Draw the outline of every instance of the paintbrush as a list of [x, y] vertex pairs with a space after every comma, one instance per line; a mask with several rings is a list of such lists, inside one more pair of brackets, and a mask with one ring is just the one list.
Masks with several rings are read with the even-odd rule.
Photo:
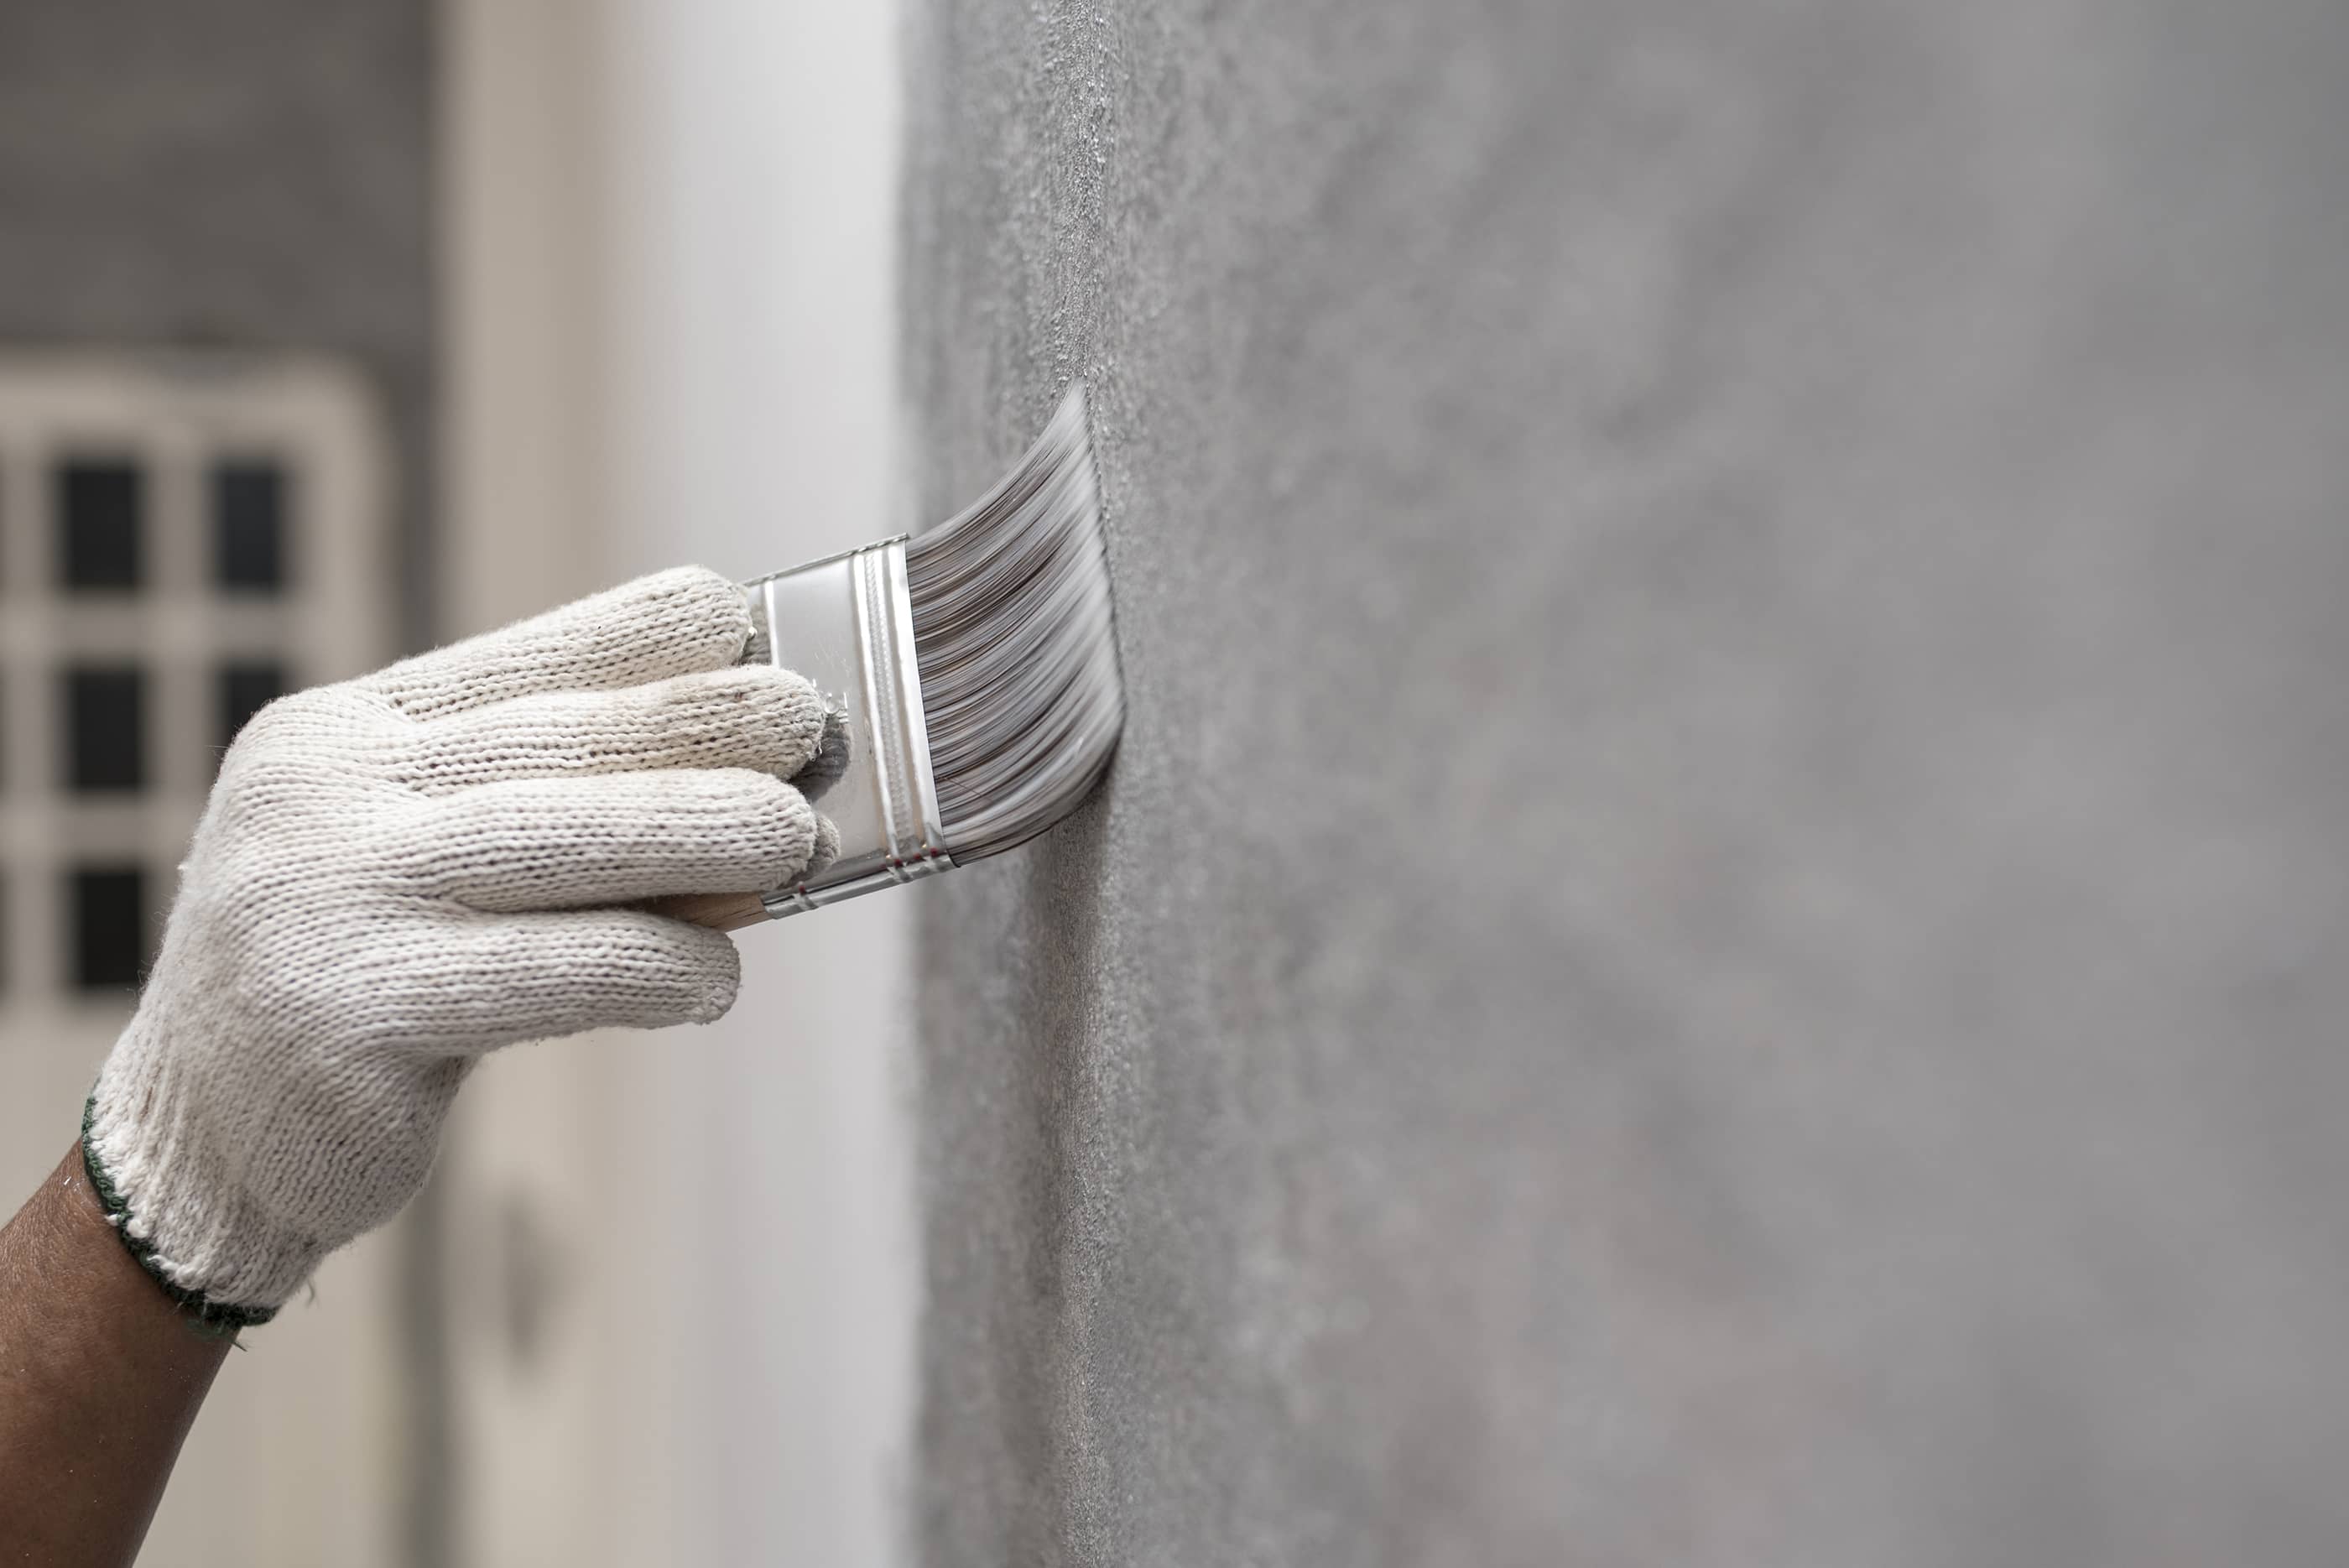
[[759, 630], [745, 659], [790, 669], [816, 685], [829, 710], [823, 750], [796, 780], [827, 824], [815, 864], [795, 882], [762, 894], [692, 895], [657, 900], [659, 910], [726, 930], [811, 909], [1007, 851], [1040, 834], [1077, 806], [1105, 768], [1123, 726], [1123, 695], [1083, 384], [1073, 383], [1034, 445], [985, 497], [949, 522], [748, 583]]

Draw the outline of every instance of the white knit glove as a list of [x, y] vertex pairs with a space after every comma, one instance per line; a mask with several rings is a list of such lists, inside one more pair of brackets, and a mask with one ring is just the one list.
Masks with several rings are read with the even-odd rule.
[[85, 1116], [84, 1145], [94, 1184], [135, 1256], [186, 1305], [224, 1326], [265, 1322], [329, 1251], [393, 1216], [425, 1181], [454, 1092], [481, 1054], [503, 1045], [613, 1024], [645, 1027], [717, 1019], [736, 996], [739, 959], [727, 936], [627, 906], [661, 894], [765, 890], [788, 881], [810, 863], [819, 821], [788, 783], [820, 742], [823, 704], [805, 680], [764, 665], [737, 666], [753, 629], [745, 594], [717, 573], [671, 570], [356, 680], [282, 698], [254, 717], [229, 751], [194, 836], [159, 957], [134, 1018], [106, 1061]]

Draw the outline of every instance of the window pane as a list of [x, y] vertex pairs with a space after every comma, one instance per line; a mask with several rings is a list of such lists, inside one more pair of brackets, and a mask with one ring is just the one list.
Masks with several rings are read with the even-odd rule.
[[69, 981], [78, 990], [95, 991], [136, 987], [143, 978], [147, 957], [145, 877], [140, 868], [86, 867], [68, 872], [69, 929], [73, 935]]
[[67, 788], [77, 791], [134, 790], [144, 787], [144, 673], [132, 666], [76, 666], [65, 671], [64, 698], [66, 726]]
[[254, 660], [227, 663], [218, 671], [217, 703], [219, 745], [224, 752], [242, 728], [260, 708], [288, 690], [284, 665], [273, 660]]
[[215, 576], [220, 587], [237, 590], [277, 593], [285, 587], [286, 485], [284, 471], [277, 463], [265, 461], [233, 461], [217, 463], [211, 477], [215, 538]]
[[135, 462], [128, 458], [82, 458], [60, 462], [54, 476], [61, 585], [77, 590], [136, 588], [140, 583], [144, 491], [143, 475]]

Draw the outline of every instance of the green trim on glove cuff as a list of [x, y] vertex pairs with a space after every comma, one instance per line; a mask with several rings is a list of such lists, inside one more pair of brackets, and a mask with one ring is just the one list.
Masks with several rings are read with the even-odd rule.
[[213, 1302], [202, 1293], [181, 1286], [164, 1274], [156, 1262], [154, 1246], [135, 1237], [129, 1229], [129, 1208], [91, 1147], [97, 1095], [93, 1094], [86, 1103], [81, 1129], [81, 1148], [87, 1175], [111, 1227], [141, 1269], [205, 1332], [224, 1338], [233, 1337], [243, 1328], [265, 1324], [276, 1315], [277, 1308], [236, 1305]]

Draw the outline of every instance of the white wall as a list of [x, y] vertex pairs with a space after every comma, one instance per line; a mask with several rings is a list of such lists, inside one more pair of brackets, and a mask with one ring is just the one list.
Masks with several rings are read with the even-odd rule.
[[[444, 1179], [458, 1427], [459, 1561], [481, 1563], [889, 1563], [900, 1557], [901, 1480], [910, 1422], [916, 1289], [905, 994], [909, 891], [742, 935], [746, 984], [733, 1016], [705, 1031], [543, 1046], [491, 1063], [469, 1091]], [[450, 593], [468, 629], [618, 576], [692, 559], [743, 577], [900, 529], [894, 319], [898, 68], [895, 7], [781, 5], [755, 0], [450, 0], [452, 403]]]

